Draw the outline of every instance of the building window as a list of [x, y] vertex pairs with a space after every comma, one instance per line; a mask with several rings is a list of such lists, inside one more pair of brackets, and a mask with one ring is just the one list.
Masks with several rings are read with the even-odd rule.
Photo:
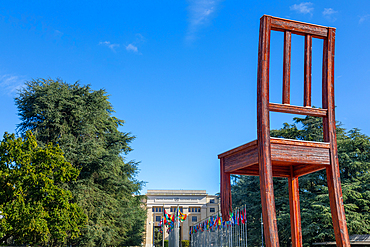
[[160, 222], [161, 220], [161, 216], [156, 216], [156, 220], [155, 218], [156, 222]]
[[210, 208], [210, 212], [213, 213], [215, 212], [215, 208]]
[[[177, 207], [171, 207], [170, 210], [170, 212], [176, 212], [177, 211]], [[181, 207], [179, 207], [180, 212], [183, 213], [183, 208]]]
[[197, 222], [197, 216], [192, 216], [192, 222]]
[[189, 212], [200, 212], [200, 208], [196, 207], [189, 207]]
[[210, 203], [215, 203], [215, 199], [210, 199]]
[[153, 207], [152, 210], [152, 212], [162, 212], [162, 207]]

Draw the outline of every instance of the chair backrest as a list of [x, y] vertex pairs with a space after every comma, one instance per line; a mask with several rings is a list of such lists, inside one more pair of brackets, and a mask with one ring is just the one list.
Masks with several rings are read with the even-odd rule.
[[[267, 141], [262, 135], [270, 136], [269, 129], [269, 111], [305, 115], [320, 117], [324, 117], [324, 141], [330, 142], [329, 137], [325, 130], [330, 125], [334, 124], [335, 129], [334, 104], [334, 57], [335, 35], [335, 28], [327, 27], [278, 18], [265, 15], [261, 18], [258, 63], [257, 109], [258, 121], [257, 127], [259, 132], [262, 132], [258, 136], [259, 141]], [[283, 72], [282, 104], [269, 102], [269, 77], [270, 41], [271, 31], [277, 31], [284, 32]], [[291, 38], [292, 34], [301, 35], [305, 37], [304, 61], [304, 95], [303, 106], [298, 106], [290, 105], [290, 80], [291, 58]], [[312, 39], [315, 38], [324, 39], [323, 52], [322, 93], [322, 108], [311, 108], [311, 101]]]

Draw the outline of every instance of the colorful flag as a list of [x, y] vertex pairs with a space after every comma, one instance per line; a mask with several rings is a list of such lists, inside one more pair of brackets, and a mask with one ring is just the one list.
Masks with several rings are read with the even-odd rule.
[[242, 209], [241, 214], [240, 218], [241, 216], [241, 223], [244, 224], [245, 222], [244, 223], [244, 218], [243, 213], [244, 215], [243, 211], [244, 213], [244, 209]]
[[240, 211], [238, 209], [237, 216], [237, 225], [239, 225], [240, 215]]
[[181, 222], [185, 221], [187, 217], [187, 215], [182, 213], [181, 211], [180, 213], [180, 217], [179, 217]]
[[246, 224], [247, 222], [246, 210], [246, 206], [244, 209], [244, 218]]

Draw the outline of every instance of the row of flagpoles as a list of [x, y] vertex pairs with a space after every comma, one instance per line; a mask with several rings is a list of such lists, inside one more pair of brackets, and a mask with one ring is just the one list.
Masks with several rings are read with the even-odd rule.
[[172, 215], [167, 213], [165, 209], [164, 210], [163, 216], [159, 224], [160, 228], [160, 232], [163, 233], [164, 226], [167, 226], [167, 233], [171, 232], [177, 224], [180, 224], [180, 222], [186, 221], [187, 215], [183, 213], [177, 208], [176, 212], [173, 214]]
[[243, 247], [247, 247], [247, 222], [246, 215], [247, 217], [246, 207], [244, 206], [236, 209], [230, 213], [230, 219], [227, 221], [223, 220], [221, 214], [214, 215], [206, 219], [199, 222], [190, 228], [191, 242], [191, 246], [204, 247], [215, 246], [236, 247], [234, 246]]
[[234, 225], [245, 224], [246, 222], [246, 209], [245, 207], [241, 209], [237, 209], [233, 212], [231, 212], [229, 221], [225, 221], [223, 220], [221, 215], [219, 214], [215, 216], [212, 216], [205, 220], [191, 227], [190, 230], [189, 234], [191, 234], [195, 233], [199, 231], [212, 230], [217, 228], [217, 227], [221, 228], [222, 227], [229, 227]]
[[[227, 221], [223, 220], [222, 215], [218, 214], [209, 217], [201, 221], [190, 227], [189, 234], [191, 237], [192, 246], [214, 246], [215, 243], [220, 244], [218, 246], [247, 246], [247, 217], [246, 207], [244, 206], [236, 209], [230, 213], [230, 219]], [[178, 229], [181, 222], [185, 221], [187, 217], [187, 214], [182, 213], [177, 206], [177, 210], [172, 215], [167, 213], [165, 209], [163, 211], [163, 216], [159, 224], [161, 233], [163, 237], [162, 246], [164, 246], [164, 236], [163, 232], [166, 226], [168, 235], [174, 230]], [[170, 242], [176, 243], [179, 240], [175, 240]], [[177, 245], [173, 245], [169, 243], [170, 246], [179, 246]]]

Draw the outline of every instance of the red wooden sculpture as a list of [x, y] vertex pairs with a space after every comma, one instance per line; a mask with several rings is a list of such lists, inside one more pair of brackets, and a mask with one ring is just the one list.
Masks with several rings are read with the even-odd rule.
[[[259, 49], [258, 53], [257, 98], [257, 140], [248, 143], [228, 151], [219, 155], [221, 172], [221, 208], [223, 217], [228, 219], [231, 208], [230, 174], [251, 175], [260, 176], [260, 187], [265, 239], [268, 247], [279, 246], [276, 218], [273, 182], [272, 177], [288, 177], [289, 188], [292, 247], [302, 247], [302, 241], [298, 177], [326, 168], [332, 218], [337, 246], [350, 246], [348, 233], [343, 204], [337, 151], [334, 96], [334, 60], [335, 28], [321, 26], [283, 19], [264, 15], [260, 21]], [[314, 116], [323, 118], [323, 126], [324, 142], [315, 142], [292, 140], [276, 138], [270, 138], [270, 128], [269, 115], [270, 111]], [[269, 103], [269, 71], [270, 37], [271, 30], [284, 32], [283, 92], [282, 99], [282, 104]], [[296, 106], [290, 105], [290, 85], [291, 39], [292, 34], [305, 36], [304, 73], [304, 99], [303, 106]], [[322, 109], [311, 107], [311, 94], [312, 38], [324, 39], [323, 54], [322, 97]]]

